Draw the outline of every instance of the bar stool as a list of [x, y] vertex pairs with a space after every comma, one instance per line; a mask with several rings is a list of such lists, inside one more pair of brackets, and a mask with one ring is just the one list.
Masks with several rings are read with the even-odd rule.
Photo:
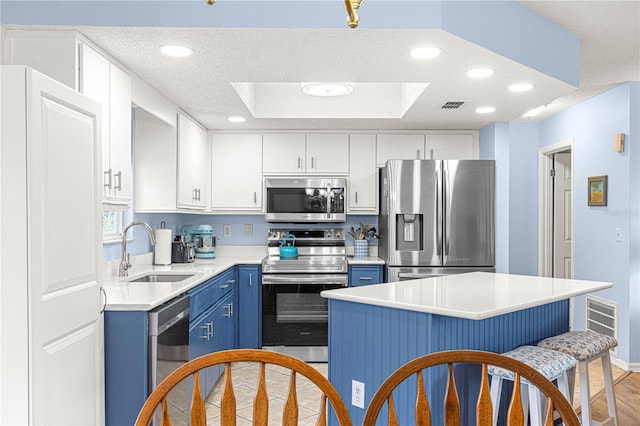
[[[601, 357], [609, 418], [603, 424], [613, 424], [618, 425], [618, 420], [609, 350], [617, 346], [618, 342], [615, 338], [594, 332], [584, 331], [573, 331], [545, 339], [539, 342], [537, 346], [562, 352], [573, 356], [578, 362], [581, 392], [581, 410], [582, 422], [584, 426], [592, 424], [589, 384], [588, 363]], [[575, 373], [570, 376], [571, 397], [573, 396]]]
[[[570, 391], [567, 371], [575, 369], [576, 361], [573, 357], [563, 353], [535, 346], [522, 346], [502, 354], [525, 363], [538, 371], [551, 381], [557, 380], [557, 385], [562, 394], [569, 400]], [[542, 425], [544, 420], [544, 412], [540, 392], [536, 387], [529, 384], [526, 380], [522, 378], [521, 387], [522, 391], [521, 395], [525, 418], [530, 411], [530, 425]], [[490, 365], [487, 372], [493, 377], [490, 385], [493, 410], [493, 424], [497, 425], [497, 421], [503, 380], [514, 381], [514, 372]], [[525, 393], [528, 389], [528, 399]]]

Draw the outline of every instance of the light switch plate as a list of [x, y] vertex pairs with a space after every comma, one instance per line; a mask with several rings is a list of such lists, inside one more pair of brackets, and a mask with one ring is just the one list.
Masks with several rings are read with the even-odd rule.
[[228, 237], [231, 236], [231, 229], [230, 225], [226, 224], [224, 225], [223, 226], [223, 235], [224, 237]]

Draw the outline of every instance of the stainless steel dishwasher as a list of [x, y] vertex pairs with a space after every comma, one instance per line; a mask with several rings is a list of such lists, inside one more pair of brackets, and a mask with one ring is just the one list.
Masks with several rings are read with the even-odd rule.
[[[182, 295], [161, 305], [149, 312], [149, 393], [151, 393], [162, 380], [174, 370], [189, 360], [189, 295]], [[182, 401], [171, 401], [178, 405], [182, 405]]]

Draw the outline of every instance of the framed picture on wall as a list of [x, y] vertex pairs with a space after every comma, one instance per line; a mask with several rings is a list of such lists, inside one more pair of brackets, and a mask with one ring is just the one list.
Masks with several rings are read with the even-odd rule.
[[602, 176], [596, 176], [588, 177], [588, 206], [607, 206], [607, 174]]

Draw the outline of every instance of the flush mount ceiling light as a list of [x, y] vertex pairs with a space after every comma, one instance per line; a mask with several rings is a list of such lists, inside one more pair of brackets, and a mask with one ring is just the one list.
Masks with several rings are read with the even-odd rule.
[[302, 91], [306, 94], [312, 96], [328, 97], [348, 95], [354, 91], [354, 85], [351, 83], [337, 82], [339, 83], [328, 83], [314, 82], [312, 83], [302, 83]]
[[524, 92], [532, 90], [534, 87], [534, 85], [530, 83], [516, 83], [511, 85], [510, 85], [508, 89], [512, 92]]
[[159, 50], [164, 54], [168, 56], [175, 57], [186, 57], [190, 56], [193, 52], [191, 48], [183, 46], [177, 45], [165, 45], [161, 46]]
[[481, 114], [487, 114], [495, 112], [495, 107], [490, 106], [486, 106], [484, 107], [480, 107], [475, 110], [476, 113]]
[[523, 115], [524, 118], [532, 118], [538, 115], [545, 109], [546, 105], [543, 105], [536, 108], [532, 109], [528, 111], [524, 114]]
[[427, 46], [420, 47], [414, 48], [410, 51], [410, 55], [415, 59], [423, 60], [432, 59], [440, 55], [441, 49], [437, 47]]
[[241, 123], [246, 122], [246, 118], [245, 118], [241, 116], [230, 116], [229, 118], [228, 116], [228, 121], [235, 123]]
[[467, 71], [467, 76], [474, 79], [479, 78], [485, 78], [489, 77], [493, 75], [495, 71], [493, 69], [487, 68], [475, 68]]

